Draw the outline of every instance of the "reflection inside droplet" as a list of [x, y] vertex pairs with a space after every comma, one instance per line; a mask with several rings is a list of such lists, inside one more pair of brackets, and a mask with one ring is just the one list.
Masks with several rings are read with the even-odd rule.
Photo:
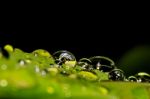
[[96, 65], [96, 69], [100, 69], [101, 64], [100, 63], [99, 61]]
[[76, 59], [74, 55], [70, 52], [65, 50], [61, 50], [56, 52], [53, 54], [53, 58], [54, 57], [56, 64], [60, 65], [65, 64], [66, 64], [72, 67], [74, 67], [76, 63]]

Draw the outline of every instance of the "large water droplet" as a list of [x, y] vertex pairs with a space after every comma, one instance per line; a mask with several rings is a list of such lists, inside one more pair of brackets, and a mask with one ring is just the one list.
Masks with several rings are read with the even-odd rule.
[[107, 57], [101, 56], [96, 56], [89, 58], [92, 63], [94, 69], [97, 69], [104, 72], [109, 72], [115, 68], [115, 64], [114, 61]]
[[76, 59], [74, 55], [70, 52], [65, 50], [61, 50], [56, 52], [53, 54], [53, 56], [56, 61], [55, 62], [59, 65], [65, 64], [70, 66], [73, 67], [76, 65]]

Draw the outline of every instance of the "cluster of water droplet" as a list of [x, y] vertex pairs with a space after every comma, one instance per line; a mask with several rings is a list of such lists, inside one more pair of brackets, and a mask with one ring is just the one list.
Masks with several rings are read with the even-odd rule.
[[77, 62], [75, 62], [76, 60], [73, 54], [67, 51], [63, 50], [62, 51], [58, 51], [53, 54], [54, 57], [57, 62], [57, 64], [61, 66], [60, 63], [62, 64], [63, 63], [67, 63], [67, 61], [74, 61], [73, 66], [77, 66], [75, 65], [81, 66], [81, 70], [84, 71], [92, 72], [92, 70], [98, 70], [102, 72], [108, 73], [108, 76], [109, 80], [118, 81], [123, 81], [140, 82], [150, 82], [150, 76], [149, 74], [144, 72], [140, 72], [133, 76], [129, 76], [127, 79], [125, 76], [125, 74], [123, 70], [117, 68], [117, 66], [116, 66], [114, 61], [111, 59], [107, 57], [103, 56], [96, 56], [88, 58], [82, 58]]
[[[97, 76], [95, 72], [93, 71], [97, 70], [104, 73], [108, 74], [108, 79], [111, 81], [122, 81], [141, 82], [150, 82], [150, 75], [147, 73], [142, 72], [138, 73], [133, 76], [126, 77], [124, 72], [120, 69], [118, 69], [113, 60], [107, 57], [103, 56], [96, 56], [88, 58], [82, 58], [77, 61], [74, 55], [70, 52], [65, 50], [61, 50], [56, 52], [51, 55], [48, 51], [40, 49], [32, 52], [32, 54], [34, 57], [43, 56], [47, 58], [48, 60], [50, 59], [55, 61], [51, 61], [47, 64], [44, 63], [44, 58], [43, 60], [42, 57], [39, 61], [37, 58], [37, 60], [40, 64], [41, 65], [40, 67], [39, 64], [35, 65], [35, 72], [39, 73], [43, 76], [46, 75], [47, 72], [49, 72], [53, 75], [57, 74], [58, 70], [62, 72], [61, 73], [65, 75], [69, 75], [71, 77], [75, 77], [70, 74], [73, 72], [73, 69], [79, 70], [81, 72], [78, 74], [83, 76], [83, 78], [92, 74], [91, 78], [93, 79], [97, 79]], [[12, 47], [13, 46], [8, 45], [3, 48], [0, 49], [0, 58], [4, 56], [7, 60], [9, 57], [9, 52], [13, 52], [14, 51]], [[32, 62], [32, 58], [31, 60], [30, 57], [26, 57], [25, 59], [19, 59], [18, 61], [19, 65], [23, 67], [24, 65]], [[3, 84], [3, 86], [7, 84], [4, 80], [1, 80], [0, 83], [1, 87]], [[1, 69], [5, 70], [7, 67], [5, 64], [1, 66]], [[45, 65], [43, 66], [42, 66], [43, 64]], [[40, 68], [43, 67], [42, 69]], [[35, 59], [36, 61], [36, 58]], [[56, 67], [58, 68], [55, 68]]]

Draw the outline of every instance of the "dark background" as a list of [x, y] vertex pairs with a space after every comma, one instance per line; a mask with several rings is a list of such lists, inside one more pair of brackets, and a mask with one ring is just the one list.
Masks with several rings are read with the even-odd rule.
[[[12, 31], [1, 31], [1, 45], [10, 44], [11, 44], [15, 47], [21, 48], [25, 51], [30, 52], [36, 49], [42, 48], [47, 50], [51, 53], [52, 53], [58, 50], [67, 50], [73, 53], [74, 53], [77, 58], [94, 56], [95, 55], [102, 55], [107, 56], [111, 58], [116, 61], [122, 57], [122, 55], [131, 49], [137, 46], [142, 45], [150, 45], [148, 33], [148, 29], [144, 27], [141, 23], [137, 24], [133, 24], [122, 21], [122, 23], [118, 24], [113, 24], [109, 26], [109, 23], [105, 25], [100, 25], [92, 23], [87, 23], [81, 24], [81, 22], [74, 22], [73, 20], [71, 24], [71, 22], [67, 24], [67, 22], [64, 22], [64, 24], [58, 22], [56, 25], [49, 26], [45, 25], [43, 27], [43, 23], [35, 23], [31, 25], [30, 23], [26, 24], [29, 26], [25, 27], [19, 27]], [[47, 26], [46, 28], [44, 27]]]
[[[9, 25], [6, 30], [0, 31], [0, 45], [2, 46], [6, 44], [10, 44], [25, 51], [30, 52], [36, 49], [44, 49], [48, 50], [51, 54], [59, 50], [67, 50], [71, 52], [75, 55], [77, 59], [84, 57], [89, 57], [99, 55], [107, 56], [114, 60], [118, 65], [120, 60], [127, 52], [138, 46], [150, 46], [150, 40], [148, 35], [150, 31], [149, 30], [149, 19], [147, 13], [136, 11], [132, 11], [130, 12], [123, 12], [118, 14], [114, 13], [106, 14], [101, 14], [99, 17], [99, 14], [84, 14], [81, 12], [77, 14], [68, 12], [70, 14], [63, 12], [64, 13], [51, 14], [49, 17], [49, 14], [42, 14], [42, 16], [38, 16], [38, 14], [33, 15], [28, 15], [24, 17], [20, 20], [16, 20], [10, 19], [14, 21], [6, 24]], [[145, 64], [144, 70], [140, 69], [139, 71], [145, 71], [145, 70], [149, 71], [150, 63]], [[126, 64], [130, 66], [132, 64]], [[135, 73], [137, 72], [135, 68]]]
[[56, 32], [49, 30], [38, 30], [18, 31], [4, 32], [0, 32], [3, 38], [1, 38], [2, 45], [8, 44], [12, 44], [15, 48], [16, 47], [20, 48], [25, 51], [30, 52], [36, 49], [43, 48], [41, 49], [45, 49], [52, 53], [58, 50], [63, 50], [61, 49], [67, 50], [75, 54], [78, 58], [85, 57], [89, 57], [95, 55], [102, 55], [110, 57], [117, 60], [119, 58], [126, 52], [132, 48], [139, 45], [148, 45], [149, 43], [149, 39], [143, 34], [134, 34], [130, 35], [123, 32], [123, 29], [122, 32], [116, 32], [119, 34], [116, 34], [114, 30], [110, 31], [108, 31], [112, 33], [107, 33], [103, 31], [96, 32], [87, 30], [84, 30], [84, 33], [80, 32], [83, 30], [79, 29], [67, 31], [67, 30], [68, 29]]

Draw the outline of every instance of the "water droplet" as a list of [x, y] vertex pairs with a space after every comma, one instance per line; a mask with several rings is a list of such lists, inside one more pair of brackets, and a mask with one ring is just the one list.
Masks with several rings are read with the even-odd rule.
[[118, 69], [115, 69], [110, 72], [109, 73], [109, 79], [115, 81], [124, 81], [125, 78], [124, 73], [122, 70]]
[[137, 82], [139, 80], [134, 76], [129, 76], [128, 79], [128, 81], [133, 82]]
[[107, 57], [101, 56], [96, 56], [89, 58], [92, 63], [94, 69], [97, 69], [104, 72], [109, 72], [115, 68], [115, 64], [114, 61]]
[[89, 64], [91, 64], [91, 60], [87, 58], [82, 58], [78, 61], [81, 62], [85, 62]]
[[78, 64], [76, 65], [81, 66], [82, 70], [89, 70], [90, 72], [91, 68], [93, 68], [91, 64], [92, 64], [90, 60], [86, 58], [81, 58], [78, 63]]
[[140, 72], [136, 74], [135, 77], [137, 77], [139, 83], [140, 82], [150, 82], [150, 75], [148, 73], [142, 72]]
[[24, 66], [26, 62], [25, 61], [21, 59], [20, 61], [19, 59], [19, 65]]
[[38, 55], [38, 53], [34, 52], [34, 56], [37, 57]]
[[74, 67], [76, 64], [76, 59], [74, 55], [70, 52], [65, 50], [60, 50], [62, 51], [58, 51], [53, 54], [53, 56], [56, 61], [55, 62], [59, 65], [66, 64], [72, 67]]

